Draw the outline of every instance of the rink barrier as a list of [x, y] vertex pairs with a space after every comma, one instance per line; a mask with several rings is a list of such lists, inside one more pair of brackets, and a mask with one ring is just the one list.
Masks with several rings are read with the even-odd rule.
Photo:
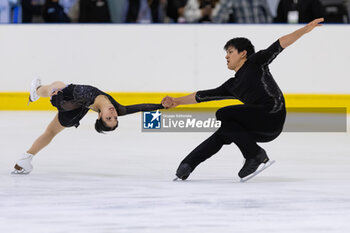
[[[322, 108], [337, 107], [350, 109], [350, 94], [285, 94], [286, 104], [287, 108], [299, 108], [303, 109], [312, 108], [319, 109], [316, 111], [321, 111]], [[26, 110], [30, 111], [35, 110], [56, 110], [50, 103], [48, 98], [41, 98], [37, 101], [28, 105], [28, 99], [29, 93], [25, 92], [0, 92], [0, 110]], [[120, 93], [114, 92], [109, 94], [121, 104], [125, 105], [129, 105], [143, 103], [160, 103], [163, 97], [167, 95], [175, 97], [183, 96], [190, 93], [136, 93]], [[241, 102], [237, 100], [223, 100], [219, 101], [213, 101], [192, 105], [186, 105], [176, 108], [179, 110], [192, 108], [191, 109], [200, 111], [201, 109], [214, 108], [218, 108], [230, 105], [240, 104]]]

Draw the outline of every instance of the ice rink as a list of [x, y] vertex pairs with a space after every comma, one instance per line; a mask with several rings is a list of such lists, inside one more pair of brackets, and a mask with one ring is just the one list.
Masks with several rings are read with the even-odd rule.
[[243, 159], [235, 145], [224, 146], [218, 154], [199, 166], [187, 181], [172, 182], [178, 163], [194, 148], [211, 133], [141, 133], [141, 115], [137, 114], [121, 118], [119, 128], [115, 132], [105, 135], [97, 134], [93, 128], [95, 113], [90, 113], [81, 122], [79, 129], [72, 128], [64, 130], [51, 144], [37, 155], [33, 160], [34, 170], [30, 175], [11, 175], [12, 168], [19, 155], [29, 148], [32, 143], [43, 131], [56, 112], [13, 112], [1, 111], [0, 116], [1, 153], [0, 160], [0, 233], [98, 233], [121, 232], [180, 233], [213, 232], [217, 233], [236, 232], [240, 233], [249, 232], [290, 233], [302, 232], [313, 233], [328, 232], [341, 233], [350, 232], [350, 133], [283, 133], [274, 141], [263, 145], [271, 159], [277, 160], [274, 165], [247, 183], [240, 183], [237, 174], [242, 165]]

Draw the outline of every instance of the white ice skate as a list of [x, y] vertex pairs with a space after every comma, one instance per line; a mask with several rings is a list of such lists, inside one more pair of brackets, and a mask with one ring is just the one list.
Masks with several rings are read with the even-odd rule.
[[31, 102], [33, 102], [39, 99], [41, 97], [37, 94], [37, 90], [41, 85], [41, 80], [38, 78], [36, 78], [32, 80], [30, 89], [30, 93], [28, 105]]
[[21, 157], [17, 162], [14, 167], [16, 169], [11, 173], [14, 174], [29, 174], [33, 169], [33, 167], [31, 163], [33, 156], [33, 155], [28, 153], [24, 153]]

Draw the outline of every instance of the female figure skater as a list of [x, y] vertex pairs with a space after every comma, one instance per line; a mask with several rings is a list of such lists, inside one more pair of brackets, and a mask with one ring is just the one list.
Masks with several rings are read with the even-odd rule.
[[143, 104], [124, 106], [120, 104], [109, 95], [92, 86], [84, 85], [77, 85], [73, 84], [67, 85], [62, 82], [55, 82], [49, 85], [41, 86], [41, 82], [40, 79], [34, 79], [32, 82], [30, 91], [29, 102], [33, 102], [37, 100], [41, 97], [51, 97], [51, 104], [57, 108], [58, 112], [45, 131], [33, 144], [27, 152], [23, 154], [19, 161], [15, 165], [15, 169], [13, 173], [18, 174], [27, 174], [31, 172], [33, 168], [31, 164], [32, 157], [49, 144], [54, 137], [65, 128], [74, 126], [78, 127], [80, 121], [87, 113], [90, 109], [98, 113], [98, 118], [95, 124], [95, 128], [97, 132], [102, 133], [105, 131], [112, 131], [116, 129], [118, 125], [118, 117], [121, 116], [142, 111], [150, 111], [163, 108], [162, 104]]
[[311, 31], [316, 27], [321, 26], [322, 18], [313, 21], [302, 28], [292, 33], [282, 37], [266, 49], [255, 53], [254, 47], [248, 39], [244, 38], [235, 38], [228, 41], [224, 47], [227, 53], [226, 57], [228, 69], [236, 71], [235, 77], [228, 80], [218, 88], [196, 92], [186, 96], [177, 98], [173, 98], [168, 96], [162, 100], [163, 105], [167, 108], [185, 104], [193, 104], [206, 101], [225, 99], [231, 98], [240, 100], [244, 105], [229, 106], [219, 109], [216, 113], [217, 119], [221, 121], [221, 127], [210, 137], [203, 142], [188, 155], [180, 164], [175, 175], [182, 180], [186, 180], [192, 171], [201, 163], [219, 151], [224, 144], [230, 144], [233, 142], [237, 145], [245, 158], [245, 162], [238, 174], [243, 181], [248, 179], [260, 172], [259, 165], [268, 163], [269, 159], [264, 149], [257, 145], [257, 142], [268, 142], [274, 140], [282, 131], [286, 115], [285, 102], [283, 94], [271, 75], [268, 66], [282, 50], [292, 44], [303, 35]]

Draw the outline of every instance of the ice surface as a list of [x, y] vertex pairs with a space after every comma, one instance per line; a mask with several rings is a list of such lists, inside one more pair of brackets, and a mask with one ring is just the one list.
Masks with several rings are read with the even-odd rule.
[[237, 174], [242, 165], [242, 157], [235, 145], [225, 146], [218, 154], [199, 166], [187, 181], [172, 182], [178, 163], [194, 148], [211, 133], [141, 133], [141, 122], [139, 114], [122, 117], [118, 131], [105, 135], [100, 135], [93, 130], [95, 115], [89, 113], [78, 129], [73, 128], [65, 130], [46, 148], [35, 157], [33, 162], [34, 170], [30, 175], [9, 175], [18, 156], [26, 150], [45, 128], [54, 116], [55, 112], [0, 112], [0, 233], [78, 233], [141, 232], [159, 233], [200, 232], [270, 232], [306, 232], [310, 233], [331, 232], [350, 232], [350, 133], [283, 133], [277, 140], [262, 145], [276, 163], [253, 179], [246, 183], [240, 183]]

